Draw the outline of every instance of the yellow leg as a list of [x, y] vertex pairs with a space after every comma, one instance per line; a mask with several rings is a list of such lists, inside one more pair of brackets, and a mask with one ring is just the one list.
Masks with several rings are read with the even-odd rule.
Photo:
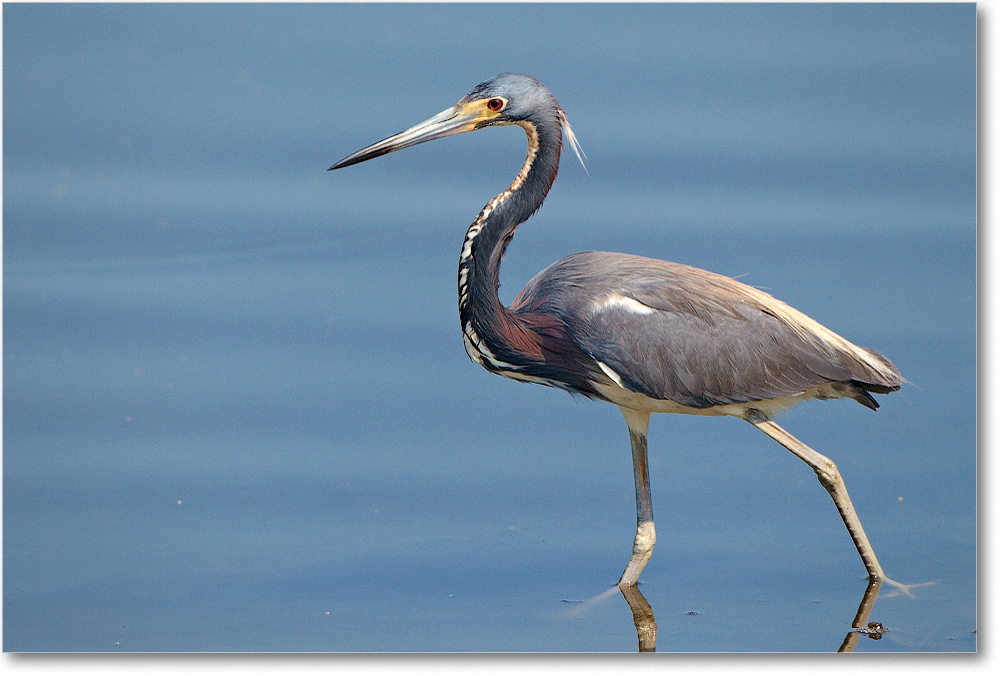
[[637, 528], [631, 557], [617, 586], [622, 589], [635, 585], [641, 572], [650, 558], [655, 544], [655, 530], [652, 513], [647, 454], [647, 435], [650, 413], [621, 408], [629, 429], [634, 471], [637, 512]]
[[748, 420], [752, 424], [804, 461], [814, 470], [820, 482], [832, 497], [855, 544], [872, 582], [887, 580], [853, 506], [842, 478], [835, 464], [830, 459], [807, 446], [770, 420], [758, 421]]

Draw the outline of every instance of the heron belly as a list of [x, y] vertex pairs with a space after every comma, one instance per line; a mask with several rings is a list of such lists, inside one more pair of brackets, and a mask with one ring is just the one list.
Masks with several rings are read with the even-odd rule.
[[601, 369], [608, 377], [609, 381], [592, 381], [594, 387], [606, 400], [619, 406], [638, 411], [644, 411], [652, 413], [669, 413], [708, 416], [731, 416], [741, 418], [753, 417], [771, 419], [781, 413], [805, 401], [816, 399], [838, 399], [850, 396], [850, 389], [845, 383], [829, 382], [793, 395], [764, 400], [732, 403], [705, 407], [695, 407], [684, 405], [668, 399], [659, 399], [625, 388], [621, 383], [621, 379], [612, 369], [602, 362], [597, 362]]

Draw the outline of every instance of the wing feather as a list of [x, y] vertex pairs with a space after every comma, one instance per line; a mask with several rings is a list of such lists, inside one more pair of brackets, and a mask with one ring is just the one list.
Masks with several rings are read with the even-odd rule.
[[604, 363], [616, 373], [628, 390], [698, 408], [792, 396], [830, 382], [858, 382], [863, 389], [884, 393], [898, 388], [902, 381], [894, 366], [880, 354], [855, 346], [772, 296], [732, 279], [689, 266], [630, 255], [585, 251], [557, 262], [533, 278], [511, 308], [559, 315], [571, 339], [596, 361]]

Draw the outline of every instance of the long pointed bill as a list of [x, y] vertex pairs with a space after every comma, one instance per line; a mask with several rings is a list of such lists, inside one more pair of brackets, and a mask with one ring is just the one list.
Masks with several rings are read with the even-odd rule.
[[330, 171], [355, 164], [428, 141], [474, 130], [477, 124], [485, 119], [484, 106], [460, 102], [425, 121], [413, 127], [352, 154], [332, 166]]

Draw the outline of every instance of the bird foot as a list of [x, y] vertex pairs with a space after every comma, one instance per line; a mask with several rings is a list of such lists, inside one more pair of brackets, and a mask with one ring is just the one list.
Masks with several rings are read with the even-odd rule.
[[886, 596], [904, 595], [912, 599], [916, 598], [911, 590], [918, 587], [929, 586], [937, 584], [937, 581], [933, 581], [921, 583], [909, 584], [904, 584], [883, 576], [881, 579], [881, 583], [891, 586], [895, 588], [895, 592]]

